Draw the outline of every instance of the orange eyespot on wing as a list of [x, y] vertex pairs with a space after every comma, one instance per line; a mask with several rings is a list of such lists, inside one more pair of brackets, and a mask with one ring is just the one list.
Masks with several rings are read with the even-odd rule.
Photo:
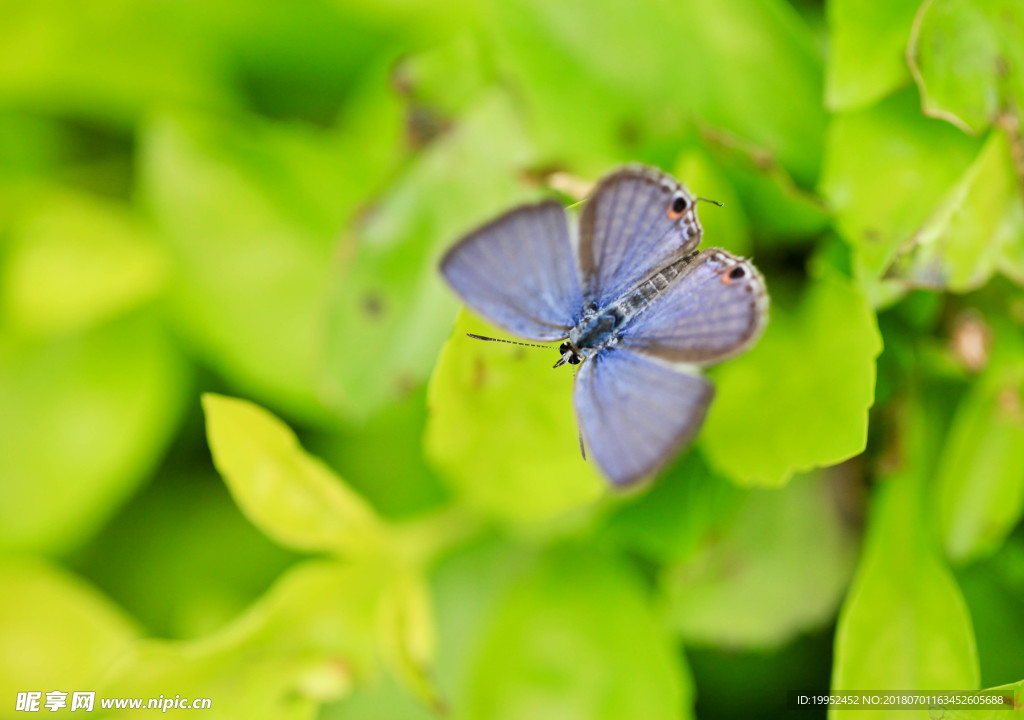
[[678, 192], [672, 196], [668, 204], [666, 212], [668, 218], [672, 220], [678, 220], [690, 207], [690, 202], [684, 194]]
[[746, 275], [746, 271], [743, 265], [736, 265], [728, 271], [722, 273], [721, 282], [726, 285], [730, 285], [734, 282], [742, 280]]

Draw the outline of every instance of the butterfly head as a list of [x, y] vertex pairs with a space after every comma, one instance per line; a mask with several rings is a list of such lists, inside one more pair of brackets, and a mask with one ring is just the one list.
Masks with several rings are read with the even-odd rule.
[[559, 350], [561, 356], [558, 362], [553, 367], [558, 367], [566, 363], [574, 365], [579, 365], [582, 359], [579, 351], [573, 343], [569, 341], [565, 341], [560, 345]]

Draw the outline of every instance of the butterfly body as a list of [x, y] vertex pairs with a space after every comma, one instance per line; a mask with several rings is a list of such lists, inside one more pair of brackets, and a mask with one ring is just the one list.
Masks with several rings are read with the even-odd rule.
[[755, 342], [767, 319], [767, 296], [761, 276], [749, 262], [718, 248], [695, 252], [702, 236], [693, 196], [673, 178], [651, 167], [630, 165], [603, 178], [585, 205], [579, 223], [578, 242], [574, 242], [565, 208], [553, 200], [514, 209], [462, 239], [443, 257], [441, 273], [471, 308], [519, 336], [535, 340], [561, 340], [559, 364], [579, 365], [574, 391], [574, 403], [584, 439], [605, 475], [616, 486], [630, 485], [657, 472], [699, 429], [714, 391], [698, 369], [736, 354]]
[[567, 360], [573, 364], [578, 364], [605, 348], [614, 346], [620, 338], [620, 331], [626, 327], [679, 277], [685, 267], [698, 253], [692, 253], [686, 257], [676, 260], [644, 280], [622, 297], [599, 310], [594, 303], [583, 315], [581, 322], [569, 331], [567, 349], [575, 354]]

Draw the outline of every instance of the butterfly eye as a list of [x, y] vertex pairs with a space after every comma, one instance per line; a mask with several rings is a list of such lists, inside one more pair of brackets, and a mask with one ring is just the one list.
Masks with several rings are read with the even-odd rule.
[[675, 220], [682, 216], [690, 207], [690, 202], [687, 196], [681, 192], [677, 192], [672, 196], [667, 209], [667, 214], [670, 219]]

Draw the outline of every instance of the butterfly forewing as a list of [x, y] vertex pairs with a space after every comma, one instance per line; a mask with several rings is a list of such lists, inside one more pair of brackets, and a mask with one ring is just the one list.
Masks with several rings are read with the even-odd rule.
[[567, 213], [559, 202], [553, 200], [515, 209], [468, 235], [452, 248], [442, 260], [441, 271], [451, 286], [474, 311], [521, 337], [539, 340], [554, 340], [566, 337], [569, 329], [577, 322], [583, 301], [570, 240]]
[[574, 403], [588, 451], [611, 482], [620, 487], [631, 485], [657, 472], [700, 427], [713, 394], [712, 385], [699, 375], [681, 372], [624, 349], [609, 347], [581, 365], [574, 388]]
[[615, 300], [658, 267], [675, 257], [689, 253], [699, 244], [702, 231], [693, 208], [694, 200], [680, 183], [664, 173], [650, 167], [631, 165], [609, 175], [599, 182], [591, 198], [585, 203], [580, 220], [579, 257], [586, 300], [602, 307]]
[[701, 252], [687, 265], [680, 277], [627, 325], [621, 331], [621, 347], [670, 361], [703, 365], [718, 362], [745, 349], [758, 337], [766, 322], [768, 301], [763, 280], [752, 264], [720, 249], [709, 249]]

